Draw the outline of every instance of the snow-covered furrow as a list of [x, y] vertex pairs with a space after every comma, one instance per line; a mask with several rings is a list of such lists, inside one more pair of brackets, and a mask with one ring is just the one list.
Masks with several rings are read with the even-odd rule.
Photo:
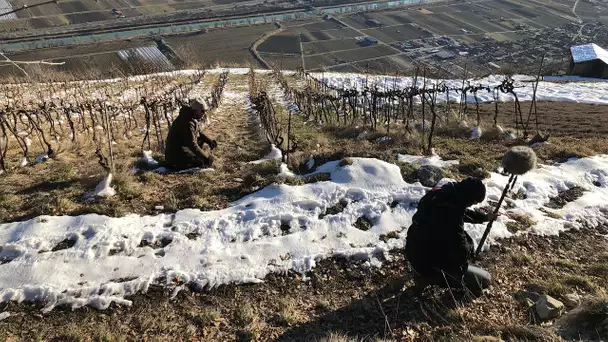
[[[270, 272], [308, 271], [321, 259], [337, 255], [343, 255], [364, 260], [375, 266], [390, 256], [390, 249], [404, 247], [406, 233], [418, 201], [428, 189], [418, 183], [408, 184], [403, 180], [398, 166], [374, 159], [352, 158], [352, 165], [341, 166], [338, 161], [326, 163], [314, 171], [329, 173], [332, 180], [298, 186], [272, 185], [233, 203], [227, 209], [207, 212], [191, 209], [153, 216], [130, 215], [120, 218], [93, 215], [52, 217], [43, 216], [27, 221], [0, 225], [0, 301], [36, 300], [47, 303], [45, 310], [50, 310], [58, 304], [66, 304], [75, 308], [87, 305], [102, 309], [114, 301], [130, 304], [124, 297], [145, 290], [152, 284], [162, 284], [178, 290], [187, 284], [202, 289], [229, 283], [260, 282]], [[508, 200], [509, 211], [531, 215], [536, 222], [529, 232], [539, 234], [556, 234], [563, 230], [608, 223], [608, 155], [600, 155], [551, 166], [545, 165], [521, 177], [514, 190], [525, 192], [525, 199]], [[586, 189], [584, 195], [548, 216], [540, 210], [549, 199], [574, 186]], [[488, 200], [496, 201], [507, 182], [507, 176], [493, 174], [486, 182]], [[506, 215], [498, 218], [490, 236], [490, 241], [511, 236], [505, 225], [510, 219]], [[467, 225], [466, 229], [477, 242], [481, 236], [485, 225]], [[229, 90], [227, 97], [246, 105], [244, 93], [235, 93]], [[356, 223], [362, 216], [372, 223], [368, 230], [358, 229]], [[328, 208], [334, 207], [339, 203], [346, 207], [340, 213], [325, 215]], [[395, 231], [399, 233], [399, 238], [386, 240], [383, 235]]]

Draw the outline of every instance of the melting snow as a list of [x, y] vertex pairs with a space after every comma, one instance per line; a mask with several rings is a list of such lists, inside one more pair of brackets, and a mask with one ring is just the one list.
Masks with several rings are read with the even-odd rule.
[[279, 173], [280, 176], [292, 178], [298, 176], [292, 172], [285, 163], [280, 164]]
[[315, 160], [313, 156], [314, 155], [310, 155], [307, 159], [306, 161], [306, 165], [308, 170], [312, 170], [315, 164]]
[[153, 158], [151, 150], [147, 150], [142, 152], [143, 156], [142, 155], [142, 160], [148, 167], [152, 167], [153, 168], [158, 166], [159, 165], [158, 161]]
[[282, 158], [282, 152], [273, 144], [272, 143], [270, 152], [264, 157], [258, 160], [248, 162], [251, 164], [258, 164], [271, 160], [281, 160]]
[[[569, 102], [603, 104], [608, 104], [608, 83], [603, 80], [598, 80], [594, 82], [577, 82], [559, 83], [544, 81], [539, 82], [536, 97], [538, 101], [546, 101]], [[380, 89], [402, 89], [412, 86], [414, 82], [413, 77], [400, 77], [376, 75], [371, 76], [362, 74], [325, 72], [323, 73], [312, 73], [315, 77], [322, 80], [331, 86], [362, 89], [366, 86], [376, 86]], [[517, 87], [515, 91], [520, 101], [531, 101], [534, 93], [533, 86], [535, 77], [516, 74], [513, 78]], [[419, 77], [417, 85], [421, 87], [425, 82], [427, 86], [442, 83], [449, 87], [458, 88], [462, 87], [462, 80], [450, 79], [425, 79]], [[466, 80], [473, 86], [481, 85], [493, 87], [500, 84], [505, 77], [501, 75], [491, 75], [483, 78]], [[477, 97], [480, 102], [490, 102], [494, 101], [492, 92], [482, 91], [477, 93]], [[449, 93], [450, 101], [461, 102], [461, 94], [453, 91]], [[513, 95], [500, 93], [498, 101], [514, 101]], [[466, 102], [476, 102], [474, 93], [467, 93]], [[437, 101], [446, 101], [446, 96], [440, 96]]]
[[40, 155], [38, 155], [35, 159], [36, 163], [42, 163], [49, 159], [48, 153], [44, 153]]
[[481, 127], [477, 126], [473, 128], [471, 132], [471, 139], [478, 140], [480, 139], [483, 133]]
[[[152, 284], [159, 284], [178, 289], [187, 283], [200, 290], [230, 283], [260, 282], [268, 273], [290, 271], [305, 272], [313, 268], [318, 260], [335, 255], [356, 256], [377, 264], [389, 257], [389, 250], [403, 247], [407, 228], [416, 209], [416, 204], [428, 189], [418, 183], [408, 184], [403, 180], [398, 166], [374, 159], [352, 158], [352, 165], [340, 167], [340, 161], [328, 162], [314, 172], [329, 172], [332, 180], [298, 186], [272, 185], [233, 203], [225, 210], [204, 212], [193, 209], [152, 216], [131, 215], [115, 218], [92, 214], [80, 216], [40, 217], [26, 221], [0, 225], [0, 257], [10, 262], [0, 265], [0, 302], [34, 300], [46, 302], [45, 312], [61, 303], [76, 308], [86, 305], [102, 309], [114, 301], [124, 304], [131, 304], [123, 297], [146, 290]], [[608, 223], [608, 155], [601, 155], [550, 166], [544, 165], [520, 178], [514, 191], [525, 191], [526, 199], [510, 200], [513, 210], [531, 215], [537, 223], [529, 231], [538, 234], [557, 234], [564, 229]], [[539, 210], [552, 196], [575, 186], [587, 189], [583, 196], [555, 212], [564, 218], [560, 219], [547, 217]], [[486, 181], [488, 199], [495, 201], [499, 198], [508, 178], [499, 174], [494, 174]], [[505, 225], [510, 219], [502, 215], [494, 225], [489, 241], [511, 236]], [[481, 237], [486, 225], [467, 225], [466, 229], [476, 242]], [[353, 227], [356, 220], [364, 215], [374, 224], [367, 232]], [[320, 217], [328, 208], [340, 203], [348, 203], [341, 213]], [[46, 253], [66, 239], [74, 241], [73, 247]], [[380, 235], [398, 231], [400, 238], [381, 242]], [[290, 233], [284, 236], [282, 229], [287, 224]]]
[[439, 156], [435, 152], [433, 148], [430, 156], [420, 156], [406, 155], [398, 154], [398, 161], [417, 165], [418, 166], [427, 165], [431, 165], [436, 166], [441, 168], [459, 164], [459, 160], [449, 160], [445, 161]]
[[101, 197], [111, 197], [115, 195], [116, 193], [115, 189], [111, 187], [112, 177], [113, 179], [112, 173], [108, 173], [108, 174], [97, 186], [95, 190], [92, 195], [94, 196]]

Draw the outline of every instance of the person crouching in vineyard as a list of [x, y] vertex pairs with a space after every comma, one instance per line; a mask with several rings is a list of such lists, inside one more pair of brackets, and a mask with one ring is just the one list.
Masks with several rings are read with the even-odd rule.
[[482, 223], [494, 218], [495, 214], [487, 214], [466, 209], [472, 205], [480, 203], [485, 199], [486, 189], [481, 180], [476, 178], [469, 178], [458, 183], [449, 183], [428, 192], [420, 201], [412, 223], [407, 233], [406, 248], [406, 255], [412, 266], [417, 290], [422, 291], [427, 285], [435, 285], [445, 288], [467, 289], [475, 296], [480, 296], [491, 280], [490, 274], [484, 270], [469, 264], [474, 255], [474, 244], [472, 239], [464, 229], [464, 222], [475, 223]]
[[216, 141], [211, 139], [202, 132], [200, 128], [200, 120], [204, 118], [205, 109], [202, 103], [196, 100], [191, 100], [188, 106], [182, 106], [178, 116], [173, 122], [170, 128], [166, 141], [165, 160], [169, 168], [176, 170], [183, 170], [198, 167], [202, 168], [211, 167], [214, 158], [201, 149], [206, 142], [212, 150], [217, 146]]

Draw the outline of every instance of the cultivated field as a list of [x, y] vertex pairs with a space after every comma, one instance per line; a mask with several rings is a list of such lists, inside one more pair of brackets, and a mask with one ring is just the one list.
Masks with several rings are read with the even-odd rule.
[[[242, 1], [209, 0], [201, 1], [167, 0], [79, 0], [66, 2], [50, 3], [38, 6], [23, 0], [7, 0], [14, 10], [26, 4], [30, 6], [26, 9], [16, 12], [14, 18], [1, 18], [0, 23], [0, 34], [26, 30], [35, 31], [64, 26], [68, 28], [72, 25], [94, 23], [110, 23], [129, 20], [139, 20], [145, 24], [144, 16], [174, 15], [174, 19], [180, 17], [180, 12], [184, 13], [198, 11], [198, 18], [209, 17], [216, 15], [230, 15]], [[262, 9], [265, 6], [261, 3], [259, 7], [252, 7], [248, 12]]]
[[[498, 1], [483, 0], [470, 3], [449, 1], [374, 12], [342, 14], [332, 18], [312, 18], [281, 23], [282, 29], [271, 35], [276, 27], [269, 25], [221, 29], [187, 35], [166, 37], [166, 41], [185, 56], [185, 65], [214, 65], [220, 60], [225, 63], [252, 63], [257, 66], [273, 65], [282, 60], [281, 54], [294, 55], [281, 65], [296, 68], [302, 66], [302, 56], [307, 70], [361, 70], [362, 65], [368, 65], [377, 72], [412, 73], [411, 63], [460, 78], [466, 66], [471, 75], [483, 75], [496, 72], [487, 62], [479, 63], [473, 56], [483, 55], [490, 51], [477, 51], [484, 46], [493, 51], [503, 51], [503, 55], [487, 60], [500, 64], [501, 57], [521, 55], [522, 49], [511, 44], [521, 40], [534, 41], [536, 45], [548, 44], [551, 49], [551, 62], [556, 63], [567, 58], [567, 45], [574, 41], [596, 39], [591, 35], [579, 35], [574, 32], [568, 37], [553, 41], [540, 37], [535, 39], [535, 34], [543, 32], [548, 35], [556, 29], [562, 30], [564, 25], [578, 22], [572, 13], [572, 7], [564, 3], [520, 0]], [[72, 51], [61, 48], [20, 53], [15, 56], [25, 60], [73, 58], [90, 59], [83, 64], [103, 64], [103, 59], [89, 58], [89, 55], [115, 52], [119, 45], [136, 46], [138, 41], [74, 47]], [[137, 11], [165, 12], [167, 6], [195, 6], [191, 3], [171, 4], [142, 4], [132, 4]], [[580, 0], [581, 16], [587, 25], [600, 19], [596, 14], [588, 14], [591, 8], [598, 9], [584, 0]], [[256, 49], [266, 64], [255, 60], [248, 50], [263, 34], [271, 34]], [[360, 47], [356, 40], [365, 36], [376, 38], [379, 42], [377, 47]], [[528, 57], [533, 61], [509, 61], [510, 65], [525, 65], [539, 63], [540, 56], [535, 52]], [[435, 56], [438, 51], [449, 52], [454, 56], [442, 60]], [[454, 43], [438, 43], [438, 37], [450, 37]], [[1, 25], [23, 25], [18, 21], [2, 21]], [[115, 3], [94, 4], [98, 6], [112, 6], [122, 8]], [[53, 16], [36, 18], [35, 20], [55, 20]], [[80, 62], [71, 62], [78, 68], [72, 70], [80, 72]], [[89, 12], [76, 13], [82, 16], [86, 19]], [[368, 20], [378, 21], [379, 27]], [[15, 69], [4, 65], [3, 70]], [[69, 5], [78, 7], [79, 2]], [[85, 7], [92, 5], [83, 2]]]

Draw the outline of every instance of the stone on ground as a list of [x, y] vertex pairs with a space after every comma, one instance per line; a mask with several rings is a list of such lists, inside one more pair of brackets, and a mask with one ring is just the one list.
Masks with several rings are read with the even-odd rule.
[[444, 178], [444, 173], [442, 169], [436, 166], [430, 165], [424, 165], [419, 168], [416, 172], [417, 178], [420, 180], [421, 184], [427, 187], [432, 187], [436, 186], [439, 181]]
[[576, 307], [580, 305], [581, 301], [581, 297], [578, 295], [574, 293], [569, 293], [571, 294], [566, 294], [563, 298], [563, 302], [567, 308], [571, 309]]
[[520, 291], [519, 291], [514, 295], [516, 300], [520, 301], [524, 301], [528, 299], [535, 303], [540, 299], [541, 295], [535, 292], [525, 291], [526, 290], [522, 290]]
[[563, 312], [564, 304], [556, 299], [551, 297], [547, 295], [542, 295], [536, 303], [535, 306], [536, 311], [539, 317], [544, 320], [558, 318]]

